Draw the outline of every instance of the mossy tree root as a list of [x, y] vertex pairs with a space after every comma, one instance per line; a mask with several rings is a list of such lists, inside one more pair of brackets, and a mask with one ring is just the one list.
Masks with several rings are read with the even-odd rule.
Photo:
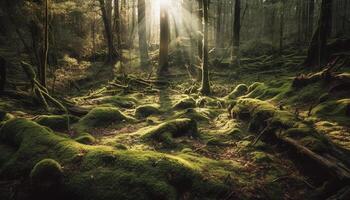
[[333, 187], [331, 191], [327, 191], [330, 195], [342, 188], [343, 184], [350, 184], [350, 164], [347, 152], [336, 146], [327, 138], [321, 135], [310, 125], [299, 119], [291, 113], [277, 109], [277, 108], [268, 102], [255, 99], [239, 99], [231, 110], [231, 116], [250, 121], [249, 127], [252, 132], [260, 133], [265, 132], [264, 137], [262, 137], [266, 142], [282, 144], [293, 152], [297, 154], [296, 161], [305, 165], [305, 163], [301, 157], [305, 157], [307, 161], [312, 165], [318, 166], [319, 170], [315, 170], [311, 173], [318, 173], [332, 182]]
[[194, 137], [198, 137], [198, 130], [196, 121], [186, 118], [182, 118], [184, 119], [177, 119], [166, 122], [159, 125], [146, 131], [143, 135], [142, 137], [146, 140], [155, 140], [159, 142], [164, 142], [170, 144], [172, 143], [172, 139], [175, 138], [185, 136]]

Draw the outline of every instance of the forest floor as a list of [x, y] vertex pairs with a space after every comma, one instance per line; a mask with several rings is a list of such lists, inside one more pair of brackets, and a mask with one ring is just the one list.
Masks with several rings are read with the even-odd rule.
[[[81, 79], [66, 99], [90, 112], [80, 117], [65, 117], [65, 115], [50, 115], [21, 99], [1, 98], [0, 109], [6, 111], [9, 122], [5, 122], [0, 132], [0, 151], [7, 152], [0, 156], [0, 173], [5, 180], [0, 182], [0, 197], [7, 199], [25, 199], [28, 195], [28, 173], [38, 161], [48, 158], [56, 159], [63, 167], [64, 181], [64, 191], [74, 191], [75, 198], [82, 199], [108, 199], [118, 196], [122, 199], [310, 199], [324, 188], [323, 178], [306, 170], [308, 162], [296, 159], [290, 149], [268, 137], [263, 133], [269, 126], [264, 118], [255, 112], [261, 108], [273, 112], [282, 112], [286, 114], [276, 120], [297, 121], [297, 134], [308, 132], [308, 127], [319, 136], [300, 136], [296, 137], [305, 146], [322, 154], [330, 143], [348, 154], [350, 150], [349, 112], [350, 96], [347, 92], [338, 92], [333, 96], [320, 80], [297, 90], [291, 86], [298, 70], [292, 68], [304, 58], [295, 54], [276, 61], [269, 63], [272, 58], [264, 57], [255, 60], [243, 59], [242, 68], [236, 71], [217, 68], [211, 73], [213, 94], [208, 97], [200, 95], [195, 91], [199, 86], [195, 81], [191, 81], [186, 69], [173, 69], [165, 80], [148, 79], [147, 74], [136, 73], [114, 78], [108, 70], [95, 74], [97, 66], [90, 66], [90, 76]], [[38, 137], [30, 139], [25, 136], [30, 128], [43, 133], [42, 138], [51, 134], [33, 124], [11, 124], [12, 118], [21, 118], [36, 122], [53, 130], [58, 138], [43, 139]], [[20, 137], [29, 144], [22, 144], [4, 132], [11, 129], [23, 129]], [[33, 144], [39, 144], [41, 149], [31, 149]], [[17, 174], [9, 177], [3, 175], [9, 173]], [[245, 114], [249, 114], [251, 119], [247, 120]], [[251, 103], [253, 108], [246, 109]], [[320, 96], [326, 99], [320, 102]], [[55, 150], [49, 149], [52, 144]]]

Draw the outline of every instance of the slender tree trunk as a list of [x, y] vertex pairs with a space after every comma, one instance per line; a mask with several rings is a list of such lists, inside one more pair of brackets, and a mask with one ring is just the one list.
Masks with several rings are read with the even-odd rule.
[[308, 0], [308, 24], [307, 37], [308, 43], [312, 37], [312, 35], [314, 27], [314, 16], [315, 4], [315, 0]]
[[234, 56], [236, 57], [235, 61], [239, 68], [240, 66], [240, 32], [241, 24], [240, 20], [241, 16], [241, 0], [235, 0], [234, 9], [234, 26], [233, 30], [234, 36], [233, 44], [232, 59], [232, 63], [234, 63], [233, 60]]
[[139, 45], [140, 57], [141, 63], [141, 67], [147, 67], [149, 58], [148, 53], [147, 35], [147, 30], [146, 26], [147, 26], [146, 22], [147, 22], [145, 13], [146, 9], [146, 7], [145, 0], [138, 0], [138, 27]]
[[202, 74], [202, 85], [200, 91], [203, 95], [209, 95], [211, 92], [210, 88], [209, 71], [209, 58], [208, 47], [208, 43], [209, 25], [208, 27], [209, 19], [209, 14], [208, 12], [209, 4], [208, 0], [202, 0], [203, 6], [203, 16], [204, 20], [203, 27], [203, 50]]
[[104, 0], [99, 0], [101, 10], [102, 14], [103, 21], [105, 28], [105, 33], [107, 42], [108, 52], [108, 56], [106, 61], [107, 63], [111, 63], [115, 62], [118, 56], [113, 41], [113, 37], [112, 30], [110, 24], [111, 26], [110, 20], [109, 22], [108, 17]]
[[169, 22], [169, 15], [167, 9], [168, 9], [165, 4], [161, 4], [160, 13], [160, 42], [159, 59], [159, 63], [158, 76], [160, 77], [168, 72], [168, 64], [169, 42], [170, 37]]
[[[198, 18], [199, 22], [198, 26], [202, 33], [203, 29], [203, 0], [198, 0], [199, 4], [198, 2]], [[203, 51], [202, 53], [203, 45], [203, 35], [200, 33], [198, 33], [198, 50], [199, 58], [202, 59], [203, 59]]]
[[0, 95], [2, 91], [3, 92], [5, 87], [6, 81], [6, 60], [4, 58], [0, 57]]
[[119, 0], [114, 0], [114, 28], [117, 38], [117, 51], [121, 54], [122, 45], [121, 34], [121, 20], [119, 6]]
[[285, 2], [286, 1], [282, 0], [281, 4], [280, 13], [280, 33], [279, 50], [279, 55], [281, 56], [283, 53], [283, 49], [284, 33], [284, 25], [285, 19], [284, 21], [285, 15]]
[[48, 0], [45, 0], [45, 10], [44, 35], [44, 39], [43, 56], [42, 60], [43, 59], [40, 72], [40, 82], [42, 86], [46, 87], [46, 73], [48, 61], [49, 40], [49, 35], [48, 16], [49, 7], [48, 2], [49, 4]]
[[221, 30], [222, 14], [222, 1], [219, 1], [217, 6], [217, 18], [216, 35], [216, 46], [219, 48], [221, 48], [222, 39]]
[[328, 60], [329, 56], [328, 54], [327, 43], [328, 37], [330, 36], [332, 29], [332, 6], [333, 1], [331, 0], [322, 0], [321, 11], [319, 19], [318, 26], [314, 34], [308, 50], [308, 55], [304, 63], [304, 65], [311, 67], [319, 65], [318, 66], [320, 67], [326, 64]]

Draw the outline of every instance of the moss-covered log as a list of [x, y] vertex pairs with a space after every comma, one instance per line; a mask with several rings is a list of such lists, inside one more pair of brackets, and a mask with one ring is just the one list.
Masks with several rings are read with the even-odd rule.
[[[300, 156], [300, 152], [306, 159], [306, 162], [319, 167], [315, 170], [314, 173], [321, 171], [323, 176], [335, 186], [330, 192], [334, 192], [340, 189], [345, 184], [350, 183], [350, 159], [348, 152], [336, 146], [326, 137], [322, 135], [308, 123], [304, 122], [295, 115], [287, 111], [280, 110], [268, 102], [255, 99], [238, 99], [231, 110], [231, 115], [236, 118], [240, 118], [243, 120], [249, 121], [249, 127], [251, 132], [263, 134], [262, 139], [267, 142], [283, 144]], [[296, 161], [305, 164], [305, 161], [299, 160], [302, 157], [298, 156]]]

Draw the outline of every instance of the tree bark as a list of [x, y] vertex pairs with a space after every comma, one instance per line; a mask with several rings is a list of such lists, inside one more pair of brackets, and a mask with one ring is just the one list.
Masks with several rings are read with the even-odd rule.
[[45, 0], [45, 12], [44, 31], [44, 43], [43, 52], [42, 63], [39, 76], [40, 82], [43, 87], [46, 87], [46, 73], [48, 61], [49, 40], [48, 34], [49, 36], [48, 18], [48, 9], [49, 11], [48, 2], [49, 4], [48, 0]]
[[121, 32], [121, 22], [119, 6], [119, 0], [114, 0], [114, 29], [116, 33], [117, 39], [117, 50], [120, 54], [121, 52], [122, 47]]
[[0, 95], [4, 90], [6, 82], [6, 60], [4, 58], [0, 57]]
[[234, 36], [233, 45], [232, 58], [232, 62], [233, 64], [234, 53], [236, 57], [235, 61], [239, 68], [240, 66], [240, 33], [241, 23], [240, 19], [241, 15], [241, 0], [235, 0], [234, 11], [234, 26], [233, 30]]
[[139, 43], [140, 59], [141, 63], [141, 67], [146, 67], [148, 64], [149, 57], [148, 54], [148, 49], [147, 38], [146, 34], [147, 34], [146, 22], [147, 22], [145, 13], [146, 11], [146, 7], [145, 0], [138, 0], [138, 29]]
[[165, 4], [161, 4], [160, 13], [160, 43], [159, 60], [159, 64], [158, 75], [159, 77], [167, 73], [168, 71], [169, 64], [168, 63], [169, 43], [170, 36], [169, 23], [169, 15]]
[[113, 36], [112, 32], [111, 25], [110, 21], [108, 19], [108, 15], [106, 10], [105, 1], [103, 0], [99, 0], [101, 10], [102, 14], [103, 21], [105, 28], [105, 32], [107, 43], [108, 51], [108, 55], [106, 60], [107, 61], [105, 62], [110, 64], [115, 62], [118, 56], [113, 41]]
[[329, 56], [328, 50], [327, 47], [327, 41], [329, 36], [330, 36], [332, 29], [332, 5], [333, 1], [331, 0], [322, 0], [321, 11], [319, 19], [318, 26], [314, 34], [311, 42], [309, 48], [307, 57], [304, 63], [304, 65], [309, 67], [313, 67], [318, 65], [320, 67], [326, 64], [328, 60]]
[[[198, 20], [199, 20], [198, 24], [199, 30], [203, 31], [203, 0], [198, 0]], [[202, 35], [203, 33], [198, 32], [198, 54], [200, 59], [203, 59], [203, 35]]]
[[209, 95], [211, 92], [210, 88], [209, 71], [208, 66], [209, 68], [209, 61], [208, 44], [208, 40], [209, 28], [208, 24], [209, 20], [208, 12], [209, 4], [208, 0], [202, 0], [203, 6], [203, 17], [204, 21], [203, 26], [203, 46], [202, 53], [203, 57], [202, 68], [202, 85], [200, 91], [203, 95]]

